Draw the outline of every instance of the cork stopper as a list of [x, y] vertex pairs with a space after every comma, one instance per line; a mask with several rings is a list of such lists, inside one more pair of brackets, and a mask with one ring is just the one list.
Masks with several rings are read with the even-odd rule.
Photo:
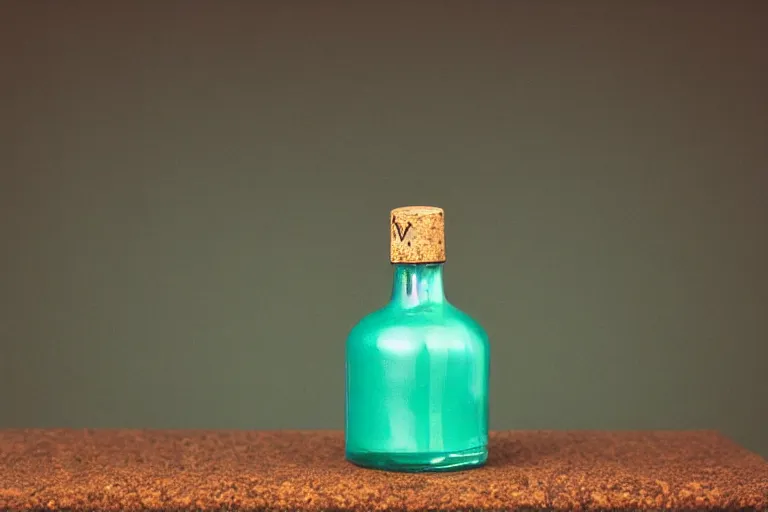
[[442, 208], [427, 206], [408, 206], [393, 209], [390, 216], [391, 243], [390, 256], [391, 263], [441, 263], [446, 260], [445, 251], [444, 214]]

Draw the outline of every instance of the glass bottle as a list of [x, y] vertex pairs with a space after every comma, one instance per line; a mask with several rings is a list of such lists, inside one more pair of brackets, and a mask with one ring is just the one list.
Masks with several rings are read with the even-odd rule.
[[483, 465], [487, 458], [489, 358], [489, 345], [486, 333], [474, 320], [447, 301], [443, 290], [443, 266], [445, 259], [444, 211], [435, 207], [403, 207], [391, 211], [391, 262], [395, 265], [391, 300], [386, 306], [364, 317], [350, 332], [346, 346], [346, 459], [359, 466], [396, 471], [439, 471], [463, 469]]

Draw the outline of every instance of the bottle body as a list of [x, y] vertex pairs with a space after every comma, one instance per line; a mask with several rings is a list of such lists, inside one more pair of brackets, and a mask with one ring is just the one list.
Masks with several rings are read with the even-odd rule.
[[485, 332], [475, 321], [445, 300], [442, 290], [442, 264], [396, 264], [392, 299], [387, 306], [365, 317], [351, 330], [346, 347], [346, 452], [348, 460], [361, 466], [400, 471], [428, 471], [461, 469], [482, 465], [487, 457], [489, 357], [489, 344]]

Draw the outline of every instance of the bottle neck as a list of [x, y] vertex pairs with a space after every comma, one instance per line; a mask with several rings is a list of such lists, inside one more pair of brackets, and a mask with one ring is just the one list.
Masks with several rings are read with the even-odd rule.
[[394, 269], [393, 288], [391, 302], [403, 308], [411, 308], [431, 304], [442, 304], [446, 302], [443, 286], [443, 264], [439, 263], [429, 264], [396, 264]]

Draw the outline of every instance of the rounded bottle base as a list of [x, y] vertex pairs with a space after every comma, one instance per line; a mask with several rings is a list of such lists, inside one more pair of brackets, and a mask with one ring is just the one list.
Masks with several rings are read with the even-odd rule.
[[487, 459], [488, 449], [484, 446], [456, 452], [404, 453], [358, 452], [346, 451], [346, 459], [350, 462], [361, 467], [390, 471], [405, 472], [420, 472], [459, 471], [483, 466]]

